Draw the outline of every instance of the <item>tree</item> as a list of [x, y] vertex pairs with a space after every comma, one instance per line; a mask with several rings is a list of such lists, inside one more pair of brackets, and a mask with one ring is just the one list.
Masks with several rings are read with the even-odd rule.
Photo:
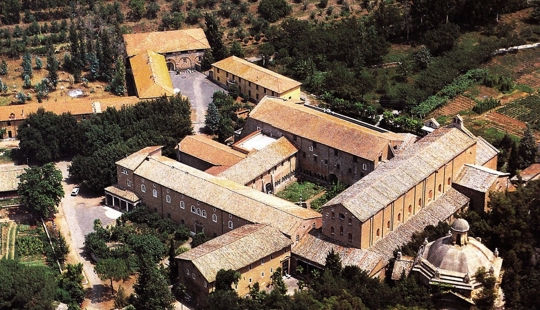
[[231, 47], [230, 51], [230, 55], [236, 56], [242, 58], [244, 58], [245, 54], [244, 50], [238, 41], [234, 41]]
[[258, 13], [264, 18], [271, 22], [275, 22], [280, 19], [288, 15], [292, 12], [292, 7], [284, 0], [261, 0], [258, 7]]
[[126, 90], [125, 87], [126, 70], [125, 67], [124, 62], [121, 57], [116, 58], [115, 71], [115, 75], [110, 85], [111, 85], [111, 91], [115, 94], [119, 96], [123, 96], [124, 95]]
[[22, 69], [21, 77], [25, 78], [27, 76], [30, 78], [34, 77], [33, 76], [32, 64], [31, 55], [28, 53], [23, 54]]
[[40, 57], [36, 56], [35, 59], [36, 68], [39, 70], [41, 70], [43, 66], [43, 63]]
[[282, 272], [281, 267], [278, 267], [274, 273], [271, 276], [273, 290], [282, 295], [285, 295], [287, 292], [287, 288], [283, 280], [283, 277], [281, 273]]
[[146, 10], [146, 17], [149, 19], [156, 19], [158, 14], [160, 10], [160, 7], [158, 3], [154, 1], [152, 1], [147, 5]]
[[338, 276], [341, 272], [342, 268], [341, 258], [339, 254], [334, 252], [334, 251], [333, 247], [332, 250], [327, 254], [325, 266], [325, 270], [329, 270], [334, 277]]
[[205, 124], [208, 129], [212, 134], [216, 133], [219, 128], [221, 118], [218, 110], [216, 106], [213, 101], [209, 103], [205, 120]]
[[215, 62], [223, 59], [228, 56], [228, 52], [222, 40], [223, 32], [219, 30], [219, 23], [215, 15], [206, 12], [204, 16], [206, 28], [205, 29], [205, 34], [211, 47], [211, 52]]
[[82, 275], [83, 265], [80, 263], [76, 264], [68, 264], [66, 267], [66, 271], [60, 277], [58, 283], [59, 289], [63, 291], [60, 293], [57, 292], [57, 299], [59, 294], [64, 297], [70, 296], [68, 299], [60, 298], [58, 299], [61, 301], [68, 304], [73, 302], [77, 303], [81, 303], [84, 299], [85, 294], [82, 282], [84, 278]]
[[521, 139], [518, 147], [519, 163], [518, 169], [523, 169], [535, 162], [538, 156], [538, 147], [535, 139], [533, 135], [532, 130], [529, 124], [527, 124], [527, 128], [524, 133], [524, 137]]
[[64, 191], [61, 182], [63, 178], [60, 170], [56, 169], [53, 163], [49, 163], [40, 167], [38, 166], [27, 168], [23, 174], [19, 176], [20, 181], [18, 191], [18, 193], [21, 197], [21, 203], [30, 208], [38, 212], [41, 217], [48, 218], [56, 212], [56, 207], [64, 195]]
[[240, 273], [234, 270], [228, 269], [229, 270], [220, 269], [216, 275], [216, 279], [215, 284], [216, 291], [220, 290], [223, 291], [233, 291], [233, 284], [237, 284], [241, 277]]
[[141, 257], [141, 264], [139, 276], [137, 282], [134, 286], [134, 293], [132, 296], [132, 305], [138, 310], [161, 310], [163, 309], [172, 310], [174, 298], [169, 289], [168, 284], [163, 274], [159, 271], [151, 260]]
[[5, 59], [2, 59], [2, 61], [0, 65], [0, 75], [7, 75], [8, 71], [7, 63], [6, 63]]
[[94, 267], [96, 272], [99, 276], [101, 280], [105, 280], [110, 279], [111, 287], [111, 293], [114, 294], [113, 281], [117, 281], [125, 279], [130, 275], [129, 271], [125, 260], [112, 258], [107, 258], [103, 259], [100, 259]]
[[58, 72], [59, 63], [54, 54], [54, 49], [50, 43], [49, 41], [47, 44], [47, 64], [46, 68], [48, 71], [48, 78], [55, 89], [56, 87], [59, 79], [57, 70]]
[[131, 18], [136, 21], [140, 20], [144, 15], [145, 13], [145, 5], [144, 7], [145, 1], [143, 0], [130, 0], [129, 5]]

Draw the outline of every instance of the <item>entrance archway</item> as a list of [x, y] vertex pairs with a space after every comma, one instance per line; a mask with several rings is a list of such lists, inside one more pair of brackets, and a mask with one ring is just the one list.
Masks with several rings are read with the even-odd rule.
[[330, 183], [334, 184], [338, 183], [338, 179], [336, 175], [334, 174], [330, 174], [328, 178]]
[[267, 183], [265, 186], [266, 193], [268, 194], [272, 194], [273, 192], [273, 188], [272, 183]]
[[167, 61], [166, 65], [167, 64], [168, 71], [175, 71], [176, 69], [176, 68], [175, 64], [171, 61]]

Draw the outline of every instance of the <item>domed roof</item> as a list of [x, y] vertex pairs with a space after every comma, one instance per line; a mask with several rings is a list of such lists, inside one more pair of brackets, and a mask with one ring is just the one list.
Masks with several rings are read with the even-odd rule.
[[434, 242], [428, 245], [424, 253], [423, 258], [428, 260], [432, 264], [442, 270], [446, 270], [474, 275], [477, 271], [479, 267], [485, 267], [488, 271], [495, 258], [492, 252], [480, 242], [472, 238], [471, 237], [466, 245], [462, 246], [453, 245], [451, 235], [438, 239]]
[[469, 231], [470, 227], [468, 222], [464, 219], [460, 218], [458, 219], [456, 219], [452, 224], [451, 228], [453, 231], [460, 232], [465, 232]]

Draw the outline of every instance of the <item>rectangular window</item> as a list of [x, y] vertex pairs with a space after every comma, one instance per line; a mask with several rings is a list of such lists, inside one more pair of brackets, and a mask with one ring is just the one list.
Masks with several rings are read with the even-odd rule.
[[196, 209], [195, 206], [192, 205], [191, 207], [191, 211], [192, 213], [196, 213]]
[[228, 78], [229, 77], [229, 73], [227, 71], [226, 73], [226, 77]]
[[312, 146], [313, 144], [313, 148], [317, 148], [317, 142], [313, 141]]
[[258, 84], [257, 86], [256, 84], [256, 90], [260, 89], [259, 88]]
[[263, 272], [261, 272], [261, 277], [264, 277], [265, 275], [265, 273]]
[[313, 156], [315, 162], [317, 162], [318, 158], [318, 156], [316, 155]]
[[306, 158], [306, 152], [303, 152], [302, 156], [304, 157], [302, 158]]
[[365, 170], [367, 170], [367, 165], [365, 164], [362, 165], [363, 170], [367, 171]]
[[353, 156], [353, 162], [356, 163], [358, 162], [358, 157], [354, 155]]
[[337, 156], [338, 156], [339, 151], [337, 150], [339, 149], [334, 149], [334, 155]]

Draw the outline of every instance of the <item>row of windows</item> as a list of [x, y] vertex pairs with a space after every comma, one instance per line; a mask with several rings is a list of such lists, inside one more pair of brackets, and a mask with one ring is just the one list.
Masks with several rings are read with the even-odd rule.
[[[367, 172], [368, 168], [367, 164], [362, 164], [362, 169]], [[316, 162], [318, 161], [318, 155], [314, 154], [313, 157], [313, 161]], [[306, 152], [303, 152], [302, 155], [303, 158], [307, 158], [307, 156]], [[340, 169], [340, 165], [338, 162], [335, 167], [339, 170]], [[327, 165], [329, 160], [325, 159], [324, 162], [325, 165]], [[349, 172], [352, 172], [350, 168], [349, 167]], [[355, 174], [356, 172], [356, 166], [355, 168]], [[358, 161], [353, 161], [356, 162]]]
[[[352, 233], [348, 233], [348, 242], [352, 242], [353, 241], [353, 237]], [[340, 235], [344, 235], [344, 230], [343, 226], [340, 226], [339, 233], [340, 231]], [[335, 229], [332, 225], [330, 228], [332, 236], [333, 235], [335, 235]]]

